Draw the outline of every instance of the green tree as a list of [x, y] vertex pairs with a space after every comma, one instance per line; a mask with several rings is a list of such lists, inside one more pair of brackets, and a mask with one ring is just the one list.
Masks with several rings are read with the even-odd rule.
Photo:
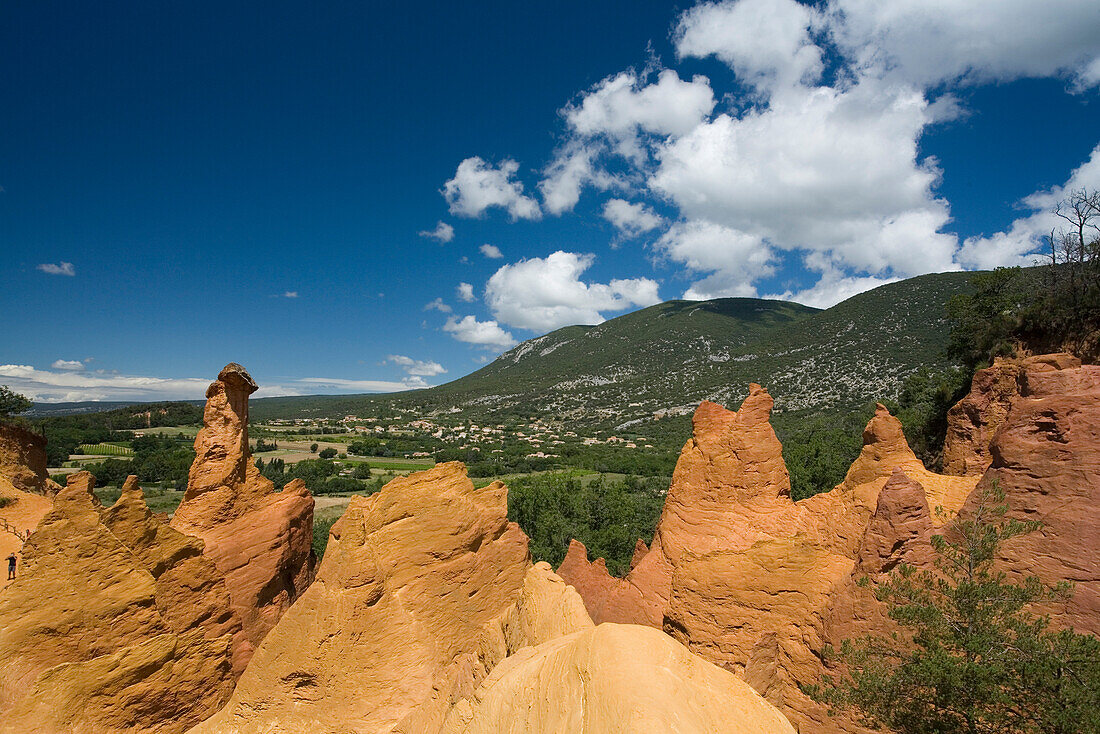
[[0, 419], [5, 419], [25, 412], [32, 407], [32, 401], [23, 395], [10, 390], [6, 384], [0, 387]]
[[971, 372], [961, 366], [949, 366], [941, 369], [922, 367], [907, 377], [897, 401], [885, 401], [886, 405], [901, 422], [907, 439], [914, 452], [927, 468], [942, 472], [943, 448], [946, 436], [948, 410], [969, 393]]
[[310, 452], [315, 454], [318, 450], [318, 444], [314, 443], [310, 445]]
[[336, 449], [330, 447], [322, 450], [318, 454], [321, 459], [331, 459], [335, 457], [338, 453]]
[[1008, 539], [1038, 529], [1039, 523], [1006, 519], [1003, 493], [995, 485], [985, 490], [972, 517], [953, 524], [946, 535], [932, 538], [937, 557], [934, 571], [919, 572], [905, 565], [876, 589], [876, 596], [890, 605], [890, 617], [898, 623], [901, 631], [890, 636], [844, 642], [839, 656], [849, 670], [837, 683], [826, 678], [823, 686], [808, 687], [807, 693], [838, 708], [852, 709], [872, 726], [887, 727], [899, 734], [970, 734], [1030, 732], [1057, 734], [1100, 731], [1100, 640], [1068, 630], [1051, 631], [1048, 618], [1028, 613], [1029, 604], [1066, 598], [1069, 585], [1046, 586], [1033, 576], [1015, 583], [993, 567], [999, 545]]

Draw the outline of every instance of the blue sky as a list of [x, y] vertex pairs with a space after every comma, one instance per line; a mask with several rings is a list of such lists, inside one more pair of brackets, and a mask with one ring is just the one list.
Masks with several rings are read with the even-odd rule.
[[630, 2], [456, 3], [115, 3], [97, 7], [55, 2], [8, 2], [0, 26], [0, 242], [6, 257], [0, 272], [0, 381], [41, 400], [195, 398], [226, 361], [243, 362], [268, 394], [358, 392], [438, 384], [472, 371], [516, 342], [570, 323], [591, 323], [667, 299], [730, 296], [782, 297], [822, 307], [884, 282], [925, 272], [1027, 263], [1050, 221], [1046, 211], [1068, 187], [1100, 187], [1100, 7], [1092, 0], [958, 2], [932, 12], [919, 0], [834, 0], [809, 6], [789, 0], [741, 0], [693, 5]]

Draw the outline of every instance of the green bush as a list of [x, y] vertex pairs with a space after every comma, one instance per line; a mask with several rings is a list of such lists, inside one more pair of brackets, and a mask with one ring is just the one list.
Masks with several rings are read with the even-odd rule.
[[330, 531], [337, 518], [324, 518], [320, 519], [315, 519], [313, 526], [313, 533], [312, 548], [318, 564], [322, 558], [326, 549]]
[[570, 539], [575, 538], [585, 544], [593, 558], [603, 557], [611, 574], [621, 576], [627, 573], [638, 537], [650, 543], [662, 507], [668, 478], [637, 477], [615, 478], [602, 476], [594, 478], [558, 473], [514, 478], [508, 483], [509, 518], [518, 523], [529, 537], [532, 556], [557, 567], [564, 558]]

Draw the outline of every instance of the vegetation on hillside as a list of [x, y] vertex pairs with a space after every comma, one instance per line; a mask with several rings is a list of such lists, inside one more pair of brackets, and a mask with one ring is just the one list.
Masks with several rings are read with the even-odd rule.
[[23, 395], [13, 391], [6, 385], [0, 385], [0, 420], [5, 420], [25, 412], [32, 407], [32, 402]]
[[109, 485], [120, 486], [129, 474], [136, 474], [140, 483], [145, 484], [154, 482], [172, 484], [176, 489], [185, 490], [190, 467], [195, 456], [191, 440], [180, 436], [174, 437], [144, 436], [132, 440], [133, 459], [129, 460], [110, 458], [98, 463], [88, 464], [83, 467], [96, 476], [97, 486], [101, 487]]
[[650, 543], [663, 505], [668, 477], [607, 476], [587, 477], [571, 473], [558, 472], [513, 478], [508, 481], [509, 519], [514, 520], [529, 537], [531, 554], [535, 560], [547, 561], [556, 568], [563, 560], [572, 538], [585, 543], [591, 558], [604, 557], [609, 573], [622, 577], [628, 570], [637, 539]]
[[839, 417], [862, 408], [867, 401], [895, 398], [905, 377], [920, 366], [946, 364], [942, 356], [947, 342], [945, 302], [970, 288], [967, 272], [920, 276], [862, 293], [822, 312], [786, 302], [757, 299], [720, 299], [702, 302], [672, 301], [615, 318], [597, 326], [570, 326], [520, 344], [477, 372], [433, 389], [383, 395], [286, 397], [253, 400], [252, 419], [369, 416], [387, 420], [404, 416], [443, 419], [455, 414], [477, 424], [525, 423], [537, 418], [585, 435], [633, 433], [673, 456], [690, 430], [690, 413], [703, 398], [736, 408], [751, 381], [765, 385], [776, 399], [776, 414], [797, 413]]
[[256, 459], [255, 464], [262, 475], [272, 481], [276, 489], [280, 490], [293, 479], [301, 479], [314, 495], [354, 493], [368, 495], [377, 492], [390, 477], [379, 476], [372, 478], [367, 464], [357, 464], [350, 477], [341, 473], [341, 466], [330, 458], [307, 459], [288, 465], [281, 458], [274, 458], [267, 461]]
[[1025, 350], [1035, 353], [1069, 351], [1088, 361], [1100, 359], [1100, 191], [1077, 190], [1071, 193], [1055, 207], [1054, 212], [1066, 225], [1047, 236], [1047, 264], [1039, 268], [1003, 268], [973, 276], [973, 293], [955, 297], [949, 304], [952, 323], [950, 353], [971, 368], [987, 365], [995, 358]]
[[900, 627], [901, 633], [845, 642], [838, 654], [850, 671], [836, 681], [826, 678], [823, 685], [807, 688], [809, 694], [836, 707], [854, 711], [873, 727], [887, 728], [900, 734], [975, 734], [979, 732], [1047, 732], [1054, 734], [1100, 730], [1100, 639], [1068, 630], [1052, 631], [1048, 619], [1028, 612], [1032, 603], [1064, 598], [1070, 591], [1068, 584], [1046, 587], [1035, 577], [1013, 582], [993, 567], [999, 545], [1012, 537], [1037, 530], [1041, 523], [1006, 519], [1003, 493], [994, 485], [983, 494], [972, 517], [954, 524], [947, 534], [932, 538], [937, 557], [934, 570], [918, 571], [904, 565], [875, 590], [877, 598], [890, 604], [889, 615]]
[[80, 445], [129, 440], [133, 437], [132, 431], [160, 427], [202, 424], [202, 406], [184, 402], [169, 402], [132, 406], [101, 412], [62, 416], [53, 416], [37, 419], [33, 422], [36, 429], [47, 437], [47, 461], [50, 466], [61, 466]]

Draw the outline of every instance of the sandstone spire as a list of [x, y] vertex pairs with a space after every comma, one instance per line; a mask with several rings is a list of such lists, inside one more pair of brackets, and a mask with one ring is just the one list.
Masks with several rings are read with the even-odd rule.
[[307, 588], [313, 577], [312, 533], [313, 499], [301, 480], [294, 480], [278, 493], [270, 481], [261, 475], [251, 459], [248, 441], [248, 397], [258, 386], [242, 366], [230, 362], [208, 388], [203, 426], [195, 440], [196, 457], [190, 471], [187, 491], [171, 522], [172, 528], [204, 540], [206, 554], [226, 577], [234, 609], [241, 619], [248, 646], [234, 661], [239, 673], [259, 643], [295, 599]]

